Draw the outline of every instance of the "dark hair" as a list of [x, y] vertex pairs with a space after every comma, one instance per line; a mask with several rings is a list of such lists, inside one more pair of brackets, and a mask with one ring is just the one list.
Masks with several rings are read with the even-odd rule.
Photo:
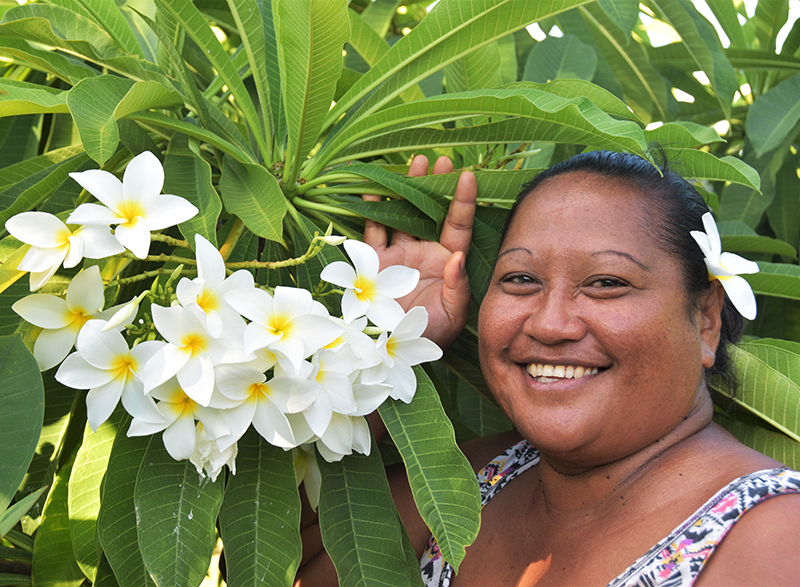
[[[538, 175], [522, 189], [511, 210], [501, 233], [501, 245], [521, 203], [544, 182], [559, 175], [578, 172], [592, 173], [633, 183], [650, 203], [650, 220], [653, 234], [664, 250], [679, 260], [684, 269], [685, 287], [689, 301], [690, 318], [711, 286], [702, 251], [691, 236], [690, 231], [704, 231], [702, 215], [709, 211], [707, 204], [695, 188], [681, 176], [670, 169], [663, 150], [655, 149], [658, 160], [655, 164], [635, 154], [613, 152], [601, 150], [582, 153], [551, 167]], [[716, 373], [725, 378], [731, 392], [735, 392], [737, 384], [728, 347], [740, 339], [744, 325], [743, 318], [725, 295], [721, 316], [720, 339], [713, 366], [705, 370], [706, 380]]]

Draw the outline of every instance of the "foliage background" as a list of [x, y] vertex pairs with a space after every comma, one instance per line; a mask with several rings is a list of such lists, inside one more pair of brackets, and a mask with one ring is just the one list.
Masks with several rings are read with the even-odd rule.
[[[191, 241], [198, 232], [220, 247], [229, 263], [287, 260], [304, 254], [314, 233], [333, 223], [337, 232], [358, 238], [365, 216], [424, 238], [435, 238], [458, 175], [405, 178], [410, 154], [449, 155], [457, 166], [476, 170], [481, 200], [468, 265], [476, 311], [489, 272], [506, 210], [519, 190], [537, 171], [590, 147], [645, 152], [653, 140], [664, 146], [678, 171], [698, 181], [719, 221], [724, 248], [758, 260], [762, 272], [747, 277], [759, 297], [759, 313], [735, 355], [742, 387], [731, 406], [722, 398], [717, 419], [744, 442], [796, 468], [800, 435], [800, 153], [800, 23], [788, 22], [791, 0], [760, 0], [749, 13], [741, 0], [714, 0], [709, 6], [725, 37], [686, 0], [443, 0], [427, 15], [428, 2], [401, 0], [227, 0], [54, 0], [24, 4], [3, 0], [0, 4], [0, 220], [33, 208], [63, 215], [89, 197], [66, 174], [99, 166], [119, 174], [133, 155], [151, 149], [166, 166], [165, 192], [184, 196], [202, 212], [171, 235]], [[229, 585], [252, 584], [266, 572], [269, 584], [291, 584], [300, 553], [297, 532], [299, 506], [291, 457], [250, 434], [241, 440], [238, 473], [211, 484], [165, 454], [160, 438], [126, 438], [122, 415], [93, 434], [86, 426], [85, 397], [41, 374], [27, 350], [38, 333], [10, 310], [13, 302], [29, 293], [15, 266], [25, 249], [4, 231], [0, 243], [0, 513], [0, 585], [199, 585], [218, 537], [223, 536]], [[380, 409], [394, 440], [381, 447], [385, 462], [401, 460], [416, 474], [415, 494], [449, 559], [457, 564], [478, 525], [474, 495], [453, 498], [452, 483], [472, 483], [454, 442], [504, 429], [510, 424], [494, 405], [478, 370], [475, 310], [467, 329], [441, 361], [419, 372], [420, 398], [409, 406], [388, 404]], [[341, 464], [323, 464], [322, 528], [343, 584], [420, 584], [385, 486], [382, 461], [376, 450], [372, 457], [347, 457]], [[147, 283], [125, 280], [157, 265], [120, 259], [101, 262], [108, 302], [129, 300]], [[337, 249], [294, 268], [253, 268], [259, 284], [296, 284], [314, 290], [322, 264], [344, 258]], [[48, 287], [49, 294], [63, 292], [73, 272], [64, 271]], [[361, 192], [390, 196], [379, 205], [360, 202]], [[648, 31], [666, 34], [669, 44], [653, 47]], [[437, 455], [450, 467], [446, 475], [433, 472]], [[535, 41], [524, 27], [535, 21], [542, 34]], [[441, 454], [424, 450], [436, 438]], [[781, 29], [789, 30], [779, 49], [776, 40]], [[385, 557], [368, 548], [379, 540]]]

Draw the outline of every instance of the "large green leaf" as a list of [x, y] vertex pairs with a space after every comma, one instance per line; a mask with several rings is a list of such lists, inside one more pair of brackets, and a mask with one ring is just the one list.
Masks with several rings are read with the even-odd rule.
[[10, 507], [4, 511], [0, 511], [0, 537], [2, 537], [13, 528], [35, 503], [48, 487], [43, 487], [38, 490], [28, 495], [24, 498], [16, 502]]
[[776, 47], [776, 40], [779, 32], [787, 20], [789, 9], [789, 0], [774, 0], [773, 1], [761, 2], [757, 3], [754, 17], [756, 24], [756, 36], [761, 47], [767, 49], [774, 51]]
[[581, 42], [576, 36], [567, 34], [562, 37], [548, 37], [535, 45], [529, 54], [527, 59], [523, 76], [524, 80], [540, 83], [544, 83], [558, 78], [567, 79], [579, 79], [589, 81], [594, 77], [597, 65], [597, 57], [594, 48]]
[[731, 47], [745, 47], [747, 43], [742, 32], [742, 26], [738, 19], [738, 14], [733, 2], [724, 0], [722, 1], [706, 3], [716, 18], [723, 30], [731, 42]]
[[[773, 368], [750, 352], [732, 346], [732, 352], [735, 363], [735, 372], [740, 385], [733, 399], [738, 404], [773, 425], [796, 441], [800, 443], [800, 384]], [[728, 393], [724, 384], [715, 379], [712, 383], [718, 390]]]
[[97, 518], [100, 507], [101, 483], [105, 474], [110, 454], [121, 416], [121, 410], [117, 410], [95, 433], [87, 423], [82, 444], [78, 451], [70, 478], [68, 492], [68, 508], [73, 549], [76, 559], [84, 574], [93, 582], [99, 563], [99, 553], [97, 547]]
[[761, 294], [792, 299], [800, 300], [800, 266], [780, 263], [769, 263], [759, 262], [760, 272], [743, 276], [750, 284], [756, 294]]
[[0, 84], [0, 117], [37, 113], [63, 113], [69, 111], [66, 104], [66, 91], [37, 84], [7, 79], [1, 79]]
[[411, 580], [413, 576], [403, 563], [408, 561], [405, 551], [403, 537], [405, 533], [393, 502], [380, 453], [373, 442], [371, 456], [355, 454], [346, 456], [339, 462], [327, 463], [321, 457], [317, 458], [322, 475], [322, 482], [319, 509], [323, 543], [335, 566], [341, 587], [348, 587], [421, 585], [418, 563], [414, 567], [416, 581]]
[[182, 234], [193, 246], [195, 239], [194, 234], [199, 234], [217, 247], [216, 233], [217, 223], [222, 207], [221, 201], [212, 183], [212, 174], [210, 165], [203, 159], [191, 153], [174, 153], [168, 152], [164, 162], [165, 176], [164, 193], [177, 195], [185, 198], [196, 206], [199, 212], [195, 217], [179, 225]]
[[42, 517], [42, 521], [36, 533], [33, 553], [32, 580], [34, 585], [44, 587], [77, 587], [83, 583], [84, 575], [76, 562], [72, 547], [67, 506], [68, 494], [68, 482], [72, 468], [71, 461], [59, 470], [48, 496]]
[[111, 3], [104, 0], [78, 0], [93, 18], [114, 41], [123, 52], [144, 58], [143, 52], [128, 23], [115, 2]]
[[194, 465], [188, 461], [176, 461], [167, 453], [159, 434], [151, 438], [137, 475], [134, 498], [139, 546], [147, 569], [159, 587], [170, 585], [199, 585], [207, 571], [216, 540], [216, 519], [222, 502], [224, 483], [222, 477], [213, 483], [208, 477], [198, 474]]
[[653, 129], [645, 130], [644, 134], [648, 143], [656, 142], [668, 148], [690, 148], [724, 141], [712, 127], [708, 127], [688, 121], [677, 121], [665, 123]]
[[34, 454], [41, 430], [44, 412], [44, 389], [37, 365], [31, 354], [25, 346], [20, 336], [0, 337], [0, 396], [3, 407], [0, 413], [0, 512], [6, 508], [19, 487]]
[[800, 201], [800, 178], [797, 174], [797, 170], [800, 166], [800, 154], [795, 153], [789, 155], [777, 174], [775, 184], [775, 196], [771, 205], [767, 211], [769, 222], [777, 237], [800, 248], [800, 216], [797, 212]]
[[104, 75], [82, 80], [71, 89], [67, 96], [67, 104], [79, 130], [84, 147], [89, 155], [101, 165], [107, 161], [116, 150], [119, 142], [119, 133], [116, 121], [132, 113], [150, 109], [182, 106], [184, 102], [183, 97], [177, 92], [153, 81], [144, 81], [136, 82], [115, 76]]
[[768, 50], [758, 49], [738, 49], [730, 48], [726, 50], [726, 54], [732, 65], [738, 69], [757, 71], [781, 71], [796, 72], [800, 71], [800, 57], [791, 55], [777, 54]]
[[662, 18], [677, 31], [684, 45], [692, 57], [694, 64], [691, 71], [703, 71], [707, 76], [717, 98], [719, 105], [726, 118], [730, 115], [730, 105], [738, 86], [734, 70], [726, 56], [712, 26], [688, 0], [648, 0], [651, 5], [655, 7]]
[[682, 176], [696, 180], [706, 180], [730, 182], [742, 185], [756, 190], [760, 189], [761, 181], [758, 172], [742, 160], [732, 156], [717, 157], [704, 151], [693, 149], [676, 149], [668, 147], [664, 148], [672, 164], [672, 168], [679, 172]]
[[722, 248], [725, 251], [759, 252], [782, 255], [794, 258], [797, 258], [797, 251], [793, 246], [784, 241], [764, 236], [721, 236]]
[[348, 19], [347, 4], [346, 0], [334, 0], [326, 2], [313, 2], [309, 0], [278, 0], [276, 4], [275, 19], [278, 42], [278, 57], [281, 69], [281, 83], [288, 130], [287, 157], [283, 178], [286, 183], [293, 184], [300, 166], [316, 143], [331, 105], [343, 62], [342, 49], [349, 36], [350, 27]]
[[85, 77], [97, 75], [95, 70], [67, 56], [33, 46], [25, 40], [12, 37], [0, 37], [0, 52], [5, 56], [12, 58], [19, 63], [35, 69], [58, 77], [73, 85]]
[[287, 204], [277, 179], [262, 166], [239, 162], [227, 156], [224, 161], [219, 187], [226, 210], [239, 217], [252, 232], [267, 239], [280, 242], [282, 238], [282, 222], [287, 210]]
[[757, 98], [750, 108], [745, 123], [748, 137], [752, 142], [758, 156], [774, 149], [782, 143], [790, 133], [797, 133], [797, 126], [800, 121], [800, 100], [797, 99], [800, 94], [800, 73], [784, 81]]
[[137, 533], [137, 519], [134, 501], [134, 491], [138, 472], [151, 438], [147, 437], [127, 437], [128, 418], [121, 423], [113, 444], [107, 467], [105, 481], [102, 488], [101, 506], [97, 519], [98, 536], [104, 552], [120, 584], [126, 587], [150, 587], [154, 584], [145, 567], [139, 548]]
[[170, 12], [181, 24], [189, 35], [202, 50], [229, 89], [254, 134], [255, 139], [263, 155], [267, 153], [264, 131], [251, 98], [238, 71], [234, 66], [229, 56], [215, 35], [207, 21], [193, 3], [187, 0], [159, 0], [160, 4]]
[[550, 2], [528, 2], [524, 0], [455, 0], [438, 3], [431, 11], [409, 34], [398, 40], [384, 58], [364, 75], [330, 111], [326, 124], [332, 124], [356, 104], [368, 96], [355, 118], [366, 115], [381, 107], [408, 88], [471, 51], [496, 40], [528, 24], [582, 4], [586, 0], [554, 0]]
[[422, 368], [418, 366], [414, 368], [417, 379], [417, 388], [414, 398], [410, 404], [388, 399], [378, 410], [404, 461], [417, 508], [432, 532], [443, 556], [457, 570], [465, 554], [465, 549], [476, 538], [480, 522], [480, 497], [474, 471], [456, 444], [453, 428], [445, 413], [432, 382]]
[[386, 226], [425, 240], [437, 240], [439, 235], [434, 222], [416, 207], [408, 201], [394, 199], [389, 201], [379, 203], [367, 201], [340, 203], [336, 206], [356, 212], [365, 218], [369, 218]]
[[220, 528], [225, 548], [228, 585], [292, 585], [301, 556], [301, 546], [299, 529], [301, 505], [296, 482], [292, 453], [269, 444], [251, 428], [239, 441], [235, 475], [230, 477], [220, 515]]

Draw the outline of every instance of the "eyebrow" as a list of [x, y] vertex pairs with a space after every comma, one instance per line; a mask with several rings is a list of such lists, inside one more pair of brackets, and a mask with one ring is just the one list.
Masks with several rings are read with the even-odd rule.
[[624, 257], [628, 259], [634, 263], [641, 268], [647, 271], [651, 271], [650, 267], [649, 267], [642, 263], [630, 254], [624, 252], [613, 250], [604, 250], [602, 251], [597, 251], [592, 253], [592, 257], [593, 256], [604, 254], [612, 254]]
[[509, 253], [521, 251], [527, 253], [529, 256], [532, 255], [531, 251], [526, 248], [522, 247], [518, 247], [514, 248], [508, 249], [499, 254], [497, 258], [498, 260], [503, 256]]

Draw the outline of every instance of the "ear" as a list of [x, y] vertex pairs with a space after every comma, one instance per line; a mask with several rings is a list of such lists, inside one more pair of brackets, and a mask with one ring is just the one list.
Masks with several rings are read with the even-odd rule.
[[714, 365], [716, 351], [720, 340], [720, 331], [722, 322], [721, 315], [724, 299], [724, 290], [718, 279], [711, 282], [711, 291], [701, 300], [700, 327], [702, 361], [704, 368], [710, 368]]

